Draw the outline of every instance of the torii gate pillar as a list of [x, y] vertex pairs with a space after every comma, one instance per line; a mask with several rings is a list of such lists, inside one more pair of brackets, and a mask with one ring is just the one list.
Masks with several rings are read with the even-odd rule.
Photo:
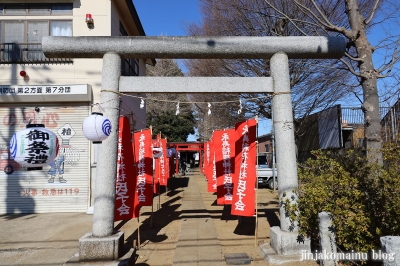
[[[308, 238], [300, 239], [298, 232], [298, 225], [297, 221], [291, 221], [285, 210], [286, 201], [289, 200], [290, 204], [297, 204], [297, 198], [298, 181], [296, 155], [294, 137], [294, 130], [291, 94], [290, 93], [290, 80], [289, 73], [288, 56], [282, 52], [278, 52], [272, 56], [270, 61], [271, 75], [273, 79], [274, 95], [272, 99], [273, 122], [276, 143], [280, 145], [276, 150], [276, 156], [278, 164], [278, 183], [280, 226], [271, 227], [270, 236], [270, 243], [265, 244], [260, 246], [260, 250], [268, 259], [270, 263], [277, 261], [282, 261], [287, 262], [301, 260], [301, 252], [311, 252], [311, 244]], [[290, 255], [287, 259], [279, 255]], [[274, 255], [275, 251], [279, 256]]]

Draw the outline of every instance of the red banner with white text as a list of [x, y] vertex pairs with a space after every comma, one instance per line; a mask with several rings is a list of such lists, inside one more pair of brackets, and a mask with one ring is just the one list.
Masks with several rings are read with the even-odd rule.
[[210, 141], [206, 141], [208, 142], [205, 142], [204, 147], [205, 152], [204, 153], [205, 158], [204, 161], [204, 174], [206, 177], [208, 183], [209, 177], [209, 170], [211, 152], [210, 149]]
[[257, 172], [256, 174], [256, 130], [257, 120], [251, 119], [243, 122], [236, 123], [235, 128], [236, 139], [235, 148], [235, 172], [232, 207], [231, 212], [232, 215], [249, 216], [253, 216], [255, 213], [255, 189]]
[[164, 137], [160, 142], [160, 148], [162, 148], [163, 153], [161, 157], [159, 158], [160, 174], [160, 185], [163, 186], [167, 186], [168, 176], [168, 171], [167, 173], [168, 168], [167, 163], [168, 159], [167, 156], [167, 152], [166, 148], [167, 144], [167, 141]]
[[136, 166], [135, 169], [135, 176], [137, 177], [137, 181], [135, 193], [135, 217], [138, 217], [141, 206], [152, 206], [153, 196], [152, 186], [153, 184], [153, 167], [152, 148], [152, 144], [151, 129], [146, 129], [139, 132], [134, 133], [135, 161]]
[[[160, 180], [161, 176], [160, 167], [160, 158], [155, 158], [153, 157], [154, 174], [153, 190], [155, 194], [158, 194], [160, 189]], [[157, 136], [155, 140], [153, 140], [153, 148], [160, 148], [161, 142], [161, 134], [157, 134]], [[155, 152], [153, 149], [153, 156]]]
[[215, 131], [213, 136], [214, 142], [216, 174], [217, 182], [217, 204], [219, 205], [232, 204], [233, 180], [234, 170], [235, 152], [235, 129], [228, 129], [226, 130], [221, 130]]
[[128, 220], [134, 217], [133, 213], [134, 209], [134, 199], [136, 183], [136, 177], [134, 174], [134, 159], [133, 148], [131, 140], [131, 136], [129, 118], [127, 117], [119, 117], [118, 149], [117, 166], [116, 189], [115, 208], [114, 221]]

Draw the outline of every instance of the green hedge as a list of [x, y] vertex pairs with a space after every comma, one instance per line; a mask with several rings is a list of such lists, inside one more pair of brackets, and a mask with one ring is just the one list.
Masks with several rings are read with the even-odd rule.
[[311, 236], [314, 243], [318, 243], [318, 213], [323, 211], [330, 212], [333, 216], [333, 222], [336, 230], [337, 244], [341, 249], [349, 251], [368, 252], [374, 249], [380, 249], [379, 237], [389, 235], [400, 235], [400, 148], [393, 145], [383, 148], [384, 160], [384, 167], [368, 163], [364, 155], [352, 150], [348, 150], [339, 155], [339, 151], [312, 151], [314, 158], [307, 161], [299, 166], [299, 200], [297, 206], [287, 205], [287, 211], [293, 215], [299, 213], [300, 234]]

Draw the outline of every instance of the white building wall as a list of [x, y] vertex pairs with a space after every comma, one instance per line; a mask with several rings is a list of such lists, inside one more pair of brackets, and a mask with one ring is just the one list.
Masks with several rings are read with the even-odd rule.
[[[92, 100], [89, 104], [89, 112], [94, 111], [100, 111], [97, 106], [90, 106], [100, 102], [101, 81], [102, 69], [102, 59], [73, 59], [73, 64], [20, 64], [4, 65], [0, 64], [0, 85], [25, 85], [29, 86], [38, 85], [57, 85], [80, 84], [89, 84], [92, 89]], [[1, 16], [0, 20], [14, 20], [18, 19], [23, 20], [72, 20], [72, 32], [73, 36], [119, 36], [119, 22], [121, 18], [126, 31], [131, 35], [138, 35], [138, 29], [134, 26], [134, 22], [127, 7], [121, 9], [118, 5], [125, 4], [125, 0], [73, 0], [73, 11], [72, 15], [62, 16]], [[146, 119], [145, 109], [139, 109], [140, 99], [136, 97], [123, 97], [122, 99], [125, 103], [121, 105], [121, 114], [130, 115], [135, 122], [135, 130], [141, 129], [146, 127], [145, 123]], [[96, 175], [96, 154], [98, 148], [94, 145], [90, 144], [89, 160], [88, 169], [90, 177], [87, 181], [90, 185], [88, 194], [88, 206], [92, 205], [93, 201], [92, 192], [95, 184], [94, 179]], [[94, 21], [94, 28], [89, 28], [86, 23], [85, 18], [87, 13], [91, 14]], [[139, 75], [145, 75], [145, 69], [146, 67], [145, 60], [140, 59], [139, 62]], [[31, 1], [8, 0], [10, 1], [0, 0], [0, 3], [23, 3]], [[42, 0], [35, 0], [34, 3], [49, 2], [72, 2], [70, 1], [56, 0], [52, 1]], [[29, 79], [23, 78], [19, 74], [22, 69], [29, 75]]]

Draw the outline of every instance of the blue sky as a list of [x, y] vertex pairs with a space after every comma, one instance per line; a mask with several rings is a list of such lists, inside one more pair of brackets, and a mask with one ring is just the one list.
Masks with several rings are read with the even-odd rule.
[[199, 4], [197, 0], [132, 0], [135, 6], [144, 29], [147, 36], [186, 36], [185, 24], [189, 23], [200, 22], [201, 18], [199, 10]]
[[[136, 8], [144, 29], [147, 36], [187, 36], [185, 26], [189, 23], [197, 23], [201, 21], [201, 17], [199, 9], [199, 0], [132, 0]], [[271, 128], [271, 124], [270, 120], [264, 120], [259, 122], [259, 130], [258, 134], [262, 135], [270, 132]], [[382, 31], [388, 29], [380, 29], [369, 35], [370, 41], [375, 45], [377, 37]], [[360, 103], [351, 98], [351, 105], [359, 106]], [[343, 105], [346, 106], [350, 104], [343, 100]], [[179, 64], [182, 69], [185, 72], [183, 65]], [[389, 29], [398, 31], [397, 27], [396, 29]], [[380, 62], [376, 59], [376, 63]], [[375, 55], [379, 56], [377, 52]]]

